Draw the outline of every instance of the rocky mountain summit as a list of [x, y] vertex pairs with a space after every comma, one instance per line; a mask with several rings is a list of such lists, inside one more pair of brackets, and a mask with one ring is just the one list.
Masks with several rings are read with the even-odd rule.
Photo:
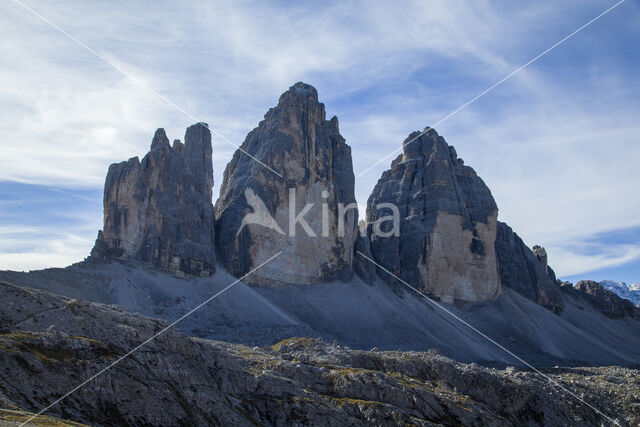
[[[357, 249], [400, 278], [419, 287], [424, 292], [445, 302], [461, 301], [477, 303], [494, 299], [501, 295], [504, 287], [511, 288], [523, 296], [556, 313], [561, 312], [563, 305], [559, 285], [544, 248], [537, 245], [530, 249], [507, 224], [497, 221], [498, 209], [489, 189], [478, 175], [457, 156], [457, 151], [431, 128], [426, 132], [412, 132], [403, 143], [403, 153], [392, 162], [391, 169], [383, 173], [368, 201], [365, 227], [368, 235], [359, 240]], [[365, 262], [356, 266], [361, 276], [365, 279], [372, 276], [371, 267]], [[392, 229], [392, 206], [397, 207], [400, 221], [396, 230]], [[391, 285], [398, 281], [378, 267], [378, 274]]]
[[[270, 109], [257, 127], [251, 131], [225, 170], [219, 198], [216, 204], [216, 226], [219, 257], [227, 270], [238, 277], [248, 272], [282, 250], [282, 255], [246, 279], [250, 283], [277, 285], [293, 284], [304, 285], [339, 279], [348, 280], [352, 274], [353, 249], [356, 238], [357, 213], [355, 209], [354, 178], [350, 148], [340, 134], [337, 117], [326, 120], [325, 106], [319, 102], [316, 88], [300, 82], [293, 86], [281, 96], [276, 107]], [[248, 214], [254, 216], [256, 223], [242, 222]], [[341, 215], [339, 205], [345, 206], [345, 212]]]
[[141, 161], [136, 157], [109, 167], [104, 190], [104, 227], [99, 234], [91, 254], [93, 259], [130, 259], [142, 261], [184, 276], [206, 276], [215, 272], [214, 234], [214, 220], [212, 200], [213, 174], [211, 136], [207, 124], [199, 123], [187, 128], [184, 144], [177, 140], [171, 146], [164, 129], [158, 129], [153, 138], [150, 151]]
[[[382, 279], [398, 296], [407, 291], [387, 270], [428, 295], [448, 304], [503, 304], [514, 297], [501, 298], [507, 288], [558, 315], [567, 305], [566, 295], [574, 292], [560, 287], [543, 246], [528, 247], [508, 225], [497, 220], [498, 208], [487, 186], [434, 129], [411, 133], [403, 143], [402, 152], [380, 178], [368, 200], [365, 219], [358, 224], [351, 151], [339, 131], [337, 116], [327, 120], [324, 104], [320, 103], [316, 89], [300, 81], [288, 89], [255, 129], [251, 131], [226, 168], [215, 210], [212, 203], [213, 176], [211, 138], [207, 124], [200, 123], [187, 128], [184, 144], [177, 140], [171, 145], [163, 129], [156, 130], [149, 153], [140, 161], [136, 158], [109, 166], [104, 193], [104, 224], [87, 263], [107, 262], [98, 274], [113, 294], [101, 296], [100, 300], [123, 302], [136, 311], [141, 305], [146, 313], [166, 313], [130, 298], [125, 282], [138, 279], [120, 277], [108, 263], [113, 261], [142, 262], [183, 278], [206, 277], [216, 272], [216, 257], [225, 274], [213, 281], [218, 285], [228, 273], [255, 287], [275, 287], [320, 285], [332, 282], [351, 284], [343, 290], [348, 294], [359, 279], [373, 287]], [[48, 274], [51, 289], [64, 294], [98, 300], [82, 288], [94, 274], [81, 269], [76, 283], [66, 285], [67, 273]], [[580, 296], [601, 312], [635, 318], [635, 310], [610, 309], [611, 296], [586, 289]], [[302, 313], [304, 328], [314, 328], [318, 313]], [[144, 285], [141, 289], [162, 289], [158, 296], [164, 295], [165, 285]], [[470, 352], [473, 361], [488, 357], [476, 349]], [[325, 327], [321, 336], [336, 336], [337, 331]], [[557, 351], [548, 354], [553, 358], [574, 357]], [[629, 354], [614, 355], [614, 360], [628, 360]], [[19, 277], [23, 283], [34, 283], [27, 277]], [[233, 320], [226, 330], [237, 330]], [[141, 275], [146, 284], [148, 272]], [[278, 293], [269, 297], [279, 301]], [[276, 326], [267, 319], [268, 328]], [[243, 323], [242, 329], [254, 330]]]
[[[311, 338], [291, 338], [269, 347], [253, 347], [186, 337], [169, 329], [52, 407], [44, 416], [33, 421], [47, 424], [72, 425], [76, 422], [94, 425], [405, 425], [599, 425], [609, 421], [544, 377], [527, 370], [489, 368], [459, 363], [433, 352], [359, 351]], [[85, 302], [0, 282], [0, 350], [0, 420], [21, 423], [165, 328], [166, 323], [126, 311], [117, 307]], [[638, 371], [615, 367], [598, 368], [550, 368], [544, 373], [621, 425], [637, 425], [640, 421], [636, 392], [640, 386]]]
[[92, 259], [130, 259], [143, 261], [184, 276], [205, 276], [215, 272], [216, 254], [227, 271], [240, 278], [282, 250], [282, 254], [245, 279], [248, 284], [273, 286], [288, 285], [307, 285], [335, 280], [349, 281], [355, 271], [365, 282], [374, 283], [378, 275], [391, 285], [397, 281], [356, 252], [361, 253], [423, 291], [446, 302], [460, 301], [477, 303], [499, 298], [505, 286], [557, 313], [562, 307], [559, 289], [543, 248], [529, 249], [507, 225], [497, 221], [498, 208], [487, 186], [434, 129], [410, 134], [403, 144], [403, 153], [392, 162], [391, 169], [384, 172], [368, 201], [366, 219], [359, 234], [350, 148], [340, 134], [336, 116], [327, 121], [325, 110], [314, 87], [298, 82], [281, 96], [276, 107], [270, 109], [258, 126], [251, 132], [226, 168], [215, 212], [211, 202], [212, 173], [210, 135], [207, 125], [199, 124], [188, 128], [184, 145], [177, 140], [172, 148], [163, 129], [156, 131], [150, 151], [140, 163], [137, 158], [111, 166], [105, 183], [104, 224], [92, 253]]
[[[367, 231], [373, 256], [379, 264], [407, 282], [417, 285], [421, 290], [450, 303], [455, 300], [477, 302], [494, 299], [502, 293], [495, 249], [498, 208], [489, 190], [473, 169], [465, 165], [456, 152], [435, 130], [429, 129], [426, 133], [412, 132], [403, 143], [403, 153], [392, 162], [391, 169], [383, 173], [367, 203]], [[397, 230], [392, 230], [392, 221], [381, 222], [393, 212], [392, 205], [399, 210], [400, 222]], [[380, 274], [391, 283], [396, 280], [386, 273]]]
[[403, 151], [381, 177], [368, 200], [365, 218], [359, 225], [350, 148], [340, 134], [337, 116], [327, 120], [324, 104], [320, 103], [316, 89], [300, 81], [287, 90], [256, 128], [250, 132], [226, 168], [215, 210], [210, 200], [213, 183], [211, 138], [207, 124], [196, 124], [187, 129], [184, 145], [177, 139], [172, 147], [163, 129], [157, 129], [148, 154], [140, 161], [136, 158], [110, 166], [105, 185], [104, 222], [89, 261], [121, 259], [146, 262], [182, 277], [207, 276], [216, 271], [216, 255], [228, 273], [240, 278], [281, 251], [280, 255], [243, 280], [248, 284], [258, 286], [306, 285], [351, 280], [354, 272], [371, 286], [380, 278], [393, 287], [399, 283], [387, 270], [442, 302], [482, 303], [498, 299], [506, 287], [557, 314], [564, 308], [561, 289], [544, 248], [537, 245], [530, 249], [508, 225], [497, 220], [498, 208], [487, 186], [434, 129], [411, 133], [403, 143]]

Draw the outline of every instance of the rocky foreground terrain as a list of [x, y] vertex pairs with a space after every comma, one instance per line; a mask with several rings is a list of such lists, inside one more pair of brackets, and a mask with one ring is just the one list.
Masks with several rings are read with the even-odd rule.
[[[34, 419], [41, 424], [77, 425], [72, 422], [94, 425], [354, 425], [369, 424], [382, 425], [608, 425], [613, 423], [538, 373], [510, 368], [500, 370], [456, 362], [435, 352], [357, 351], [312, 338], [291, 338], [269, 347], [253, 347], [188, 337], [169, 329], [47, 411], [48, 418]], [[119, 307], [86, 302], [0, 282], [0, 367], [0, 418], [10, 425], [24, 421], [161, 330], [167, 323], [125, 311]], [[640, 404], [636, 395], [640, 389], [640, 371], [618, 367], [591, 368], [548, 368], [544, 373], [623, 426], [640, 424]]]

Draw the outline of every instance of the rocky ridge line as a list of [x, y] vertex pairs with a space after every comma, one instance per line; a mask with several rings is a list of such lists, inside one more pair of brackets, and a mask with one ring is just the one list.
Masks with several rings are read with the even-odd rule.
[[627, 316], [640, 321], [640, 308], [634, 306], [632, 302], [619, 296], [613, 292], [606, 289], [598, 282], [590, 280], [578, 281], [574, 286], [570, 282], [566, 282], [563, 287], [564, 290], [577, 292], [586, 297], [597, 309], [610, 318], [619, 319]]
[[525, 297], [558, 314], [563, 308], [562, 296], [559, 285], [556, 281], [555, 274], [549, 266], [545, 250], [539, 246], [534, 246], [540, 256], [536, 255], [508, 225], [499, 221], [496, 241], [495, 245], [501, 279], [504, 286], [509, 287]]
[[632, 302], [636, 307], [640, 307], [640, 283], [636, 283], [628, 285], [624, 282], [620, 282], [609, 280], [603, 280], [599, 282], [602, 286], [605, 289], [615, 293], [622, 298], [626, 299]]

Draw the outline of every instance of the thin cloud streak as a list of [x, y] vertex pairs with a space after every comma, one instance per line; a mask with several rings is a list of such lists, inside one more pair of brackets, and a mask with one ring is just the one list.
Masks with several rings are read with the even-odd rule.
[[598, 245], [596, 248], [591, 245], [591, 249], [599, 252], [595, 255], [591, 255], [581, 254], [577, 251], [571, 251], [564, 247], [550, 247], [554, 256], [558, 260], [554, 266], [558, 271], [562, 271], [562, 276], [568, 276], [593, 272], [601, 269], [619, 266], [640, 259], [640, 245]]
[[[356, 172], [376, 161], [375, 156], [396, 149], [410, 132], [428, 126], [507, 72], [603, 10], [602, 2], [590, 1], [573, 4], [542, 2], [525, 6], [487, 2], [408, 2], [403, 9], [384, 4], [329, 4], [319, 10], [313, 5], [251, 5], [242, 2], [175, 5], [160, 2], [152, 9], [136, 4], [114, 5], [51, 4], [29, 1], [29, 5], [135, 76], [161, 92], [239, 145], [286, 88], [299, 79], [316, 85], [329, 115], [338, 114], [342, 133], [352, 147]], [[634, 4], [627, 2], [562, 47], [437, 129], [489, 185], [500, 206], [500, 218], [507, 221], [529, 244], [544, 244], [559, 272], [592, 267], [592, 260], [575, 256], [575, 247], [562, 242], [588, 242], [596, 233], [637, 225], [638, 200], [630, 195], [640, 184], [634, 165], [640, 160], [637, 141], [638, 89], [631, 77], [635, 68], [619, 63], [638, 48], [612, 53], [623, 38], [634, 39], [640, 14]], [[171, 138], [181, 138], [190, 121], [176, 112], [19, 8], [8, 8], [0, 21], [6, 31], [0, 54], [11, 67], [0, 67], [0, 100], [5, 112], [0, 124], [4, 139], [0, 168], [0, 179], [54, 187], [62, 191], [84, 188], [101, 190], [108, 165], [147, 152], [155, 128], [164, 127]], [[234, 150], [214, 139], [214, 166], [216, 187]], [[356, 184], [358, 202], [365, 202], [386, 163]], [[625, 254], [601, 248], [608, 260], [626, 260]], [[93, 242], [96, 229], [81, 231], [87, 242]], [[92, 243], [86, 243], [82, 255], [78, 248], [76, 261], [86, 255]]]

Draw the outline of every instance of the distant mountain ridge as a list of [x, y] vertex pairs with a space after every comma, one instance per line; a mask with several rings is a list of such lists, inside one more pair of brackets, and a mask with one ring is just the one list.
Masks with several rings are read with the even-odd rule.
[[599, 282], [603, 288], [612, 292], [616, 294], [622, 298], [626, 299], [632, 302], [636, 307], [640, 307], [640, 283], [636, 283], [628, 285], [624, 282], [620, 281], [604, 280]]

